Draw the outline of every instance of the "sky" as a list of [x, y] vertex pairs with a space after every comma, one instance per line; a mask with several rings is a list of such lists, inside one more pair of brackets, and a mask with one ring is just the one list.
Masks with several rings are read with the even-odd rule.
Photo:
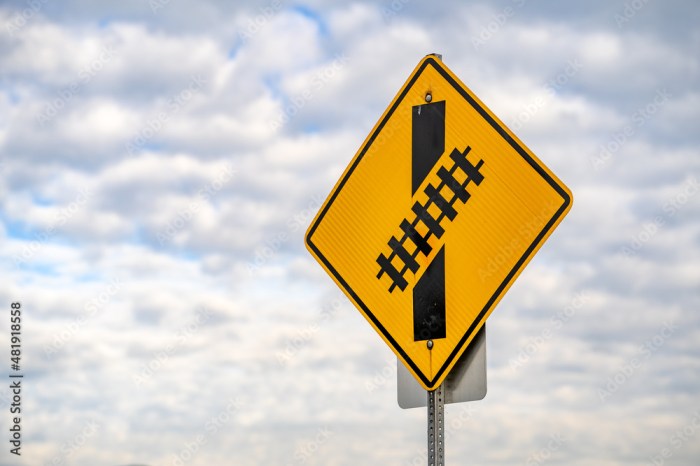
[[[487, 323], [487, 396], [481, 401], [446, 406], [446, 463], [485, 465], [694, 465], [700, 463], [700, 6], [697, 2], [641, 0], [443, 2], [239, 1], [145, 0], [105, 1], [5, 0], [0, 3], [0, 257], [1, 355], [0, 423], [3, 433], [0, 465], [287, 465], [425, 464], [426, 410], [400, 410], [396, 400], [396, 357], [303, 246], [304, 231], [358, 148], [418, 62], [433, 51], [572, 190], [574, 207], [493, 312]], [[10, 454], [10, 307], [21, 302], [21, 456]]]

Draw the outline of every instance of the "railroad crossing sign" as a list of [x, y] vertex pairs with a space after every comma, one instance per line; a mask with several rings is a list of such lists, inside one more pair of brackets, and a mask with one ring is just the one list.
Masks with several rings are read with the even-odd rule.
[[439, 386], [518, 275], [571, 208], [571, 192], [437, 57], [429, 54], [417, 66], [362, 145], [314, 219], [305, 237], [308, 249], [427, 391]]

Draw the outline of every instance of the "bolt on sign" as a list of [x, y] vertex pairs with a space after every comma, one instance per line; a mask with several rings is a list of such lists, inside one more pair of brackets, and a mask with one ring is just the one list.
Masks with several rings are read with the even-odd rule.
[[426, 56], [418, 65], [370, 133], [317, 214], [305, 235], [307, 248], [426, 390], [433, 390], [440, 385], [518, 275], [572, 207], [572, 193], [435, 55]]

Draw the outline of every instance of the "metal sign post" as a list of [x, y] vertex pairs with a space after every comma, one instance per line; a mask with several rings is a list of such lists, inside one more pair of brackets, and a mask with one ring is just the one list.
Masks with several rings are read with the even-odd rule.
[[444, 408], [445, 402], [443, 383], [438, 388], [432, 391], [427, 391], [428, 402], [427, 409], [428, 466], [444, 466], [445, 447], [444, 428]]

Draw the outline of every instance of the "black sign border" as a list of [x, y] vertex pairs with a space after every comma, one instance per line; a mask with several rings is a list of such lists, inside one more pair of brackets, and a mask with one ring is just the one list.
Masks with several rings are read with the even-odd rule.
[[[347, 172], [335, 189], [307, 234], [305, 240], [308, 246], [323, 263], [330, 272], [390, 344], [411, 367], [427, 387], [434, 388], [437, 381], [464, 348], [466, 342], [476, 330], [478, 325], [484, 322], [484, 317], [503, 293], [505, 289], [544, 238], [571, 204], [571, 198], [566, 190], [553, 179], [542, 166], [538, 164], [518, 142], [512, 138], [509, 134], [446, 70], [434, 57], [428, 56], [416, 71], [360, 151]], [[563, 199], [561, 206], [537, 236], [492, 295], [464, 335], [459, 341], [442, 366], [436, 373], [433, 379], [428, 379], [376, 317], [358, 295], [342, 277], [312, 240], [314, 233], [345, 184], [395, 111], [420, 76], [428, 66], [432, 66], [491, 126], [536, 172], [540, 174]]]

